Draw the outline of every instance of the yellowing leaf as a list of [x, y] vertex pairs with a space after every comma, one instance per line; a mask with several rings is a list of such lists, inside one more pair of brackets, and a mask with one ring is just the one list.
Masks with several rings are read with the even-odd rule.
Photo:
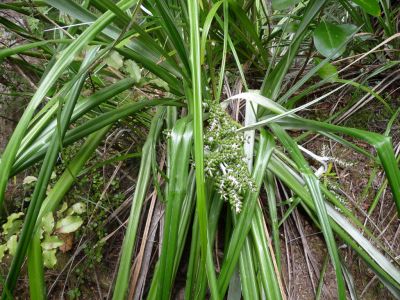
[[134, 61], [130, 60], [129, 60], [125, 62], [125, 66], [126, 72], [130, 74], [130, 75], [135, 81], [135, 83], [139, 82], [141, 78], [141, 71], [139, 67]]
[[69, 208], [67, 212], [67, 215], [71, 215], [75, 213], [79, 215], [80, 214], [84, 213], [86, 210], [86, 204], [82, 202], [77, 202], [79, 203], [76, 203]]
[[112, 51], [110, 55], [107, 57], [105, 61], [107, 65], [114, 68], [118, 70], [119, 69], [123, 66], [123, 61], [122, 57], [118, 52], [114, 51]]
[[17, 235], [14, 235], [10, 237], [7, 242], [7, 247], [9, 251], [9, 254], [13, 256], [15, 255], [17, 247]]
[[29, 184], [37, 181], [37, 178], [34, 176], [28, 176], [26, 177], [25, 177], [23, 181], [23, 185], [27, 185]]
[[60, 238], [62, 239], [64, 243], [63, 245], [59, 247], [60, 251], [64, 253], [69, 251], [72, 249], [74, 240], [74, 235], [71, 233], [67, 233], [69, 234], [60, 234]]
[[83, 221], [80, 216], [68, 216], [64, 218], [57, 222], [56, 227], [56, 231], [59, 233], [67, 233], [74, 232], [82, 225]]
[[8, 235], [12, 235], [18, 231], [19, 231], [20, 227], [20, 226], [22, 223], [21, 221], [17, 221], [20, 217], [24, 215], [23, 211], [18, 213], [14, 213], [8, 216], [7, 218], [7, 222], [2, 226], [3, 230], [3, 234], [7, 236]]
[[63, 245], [64, 243], [62, 240], [57, 237], [58, 236], [52, 235], [54, 236], [46, 236], [44, 240], [41, 244], [42, 248], [45, 250], [50, 250], [55, 249]]

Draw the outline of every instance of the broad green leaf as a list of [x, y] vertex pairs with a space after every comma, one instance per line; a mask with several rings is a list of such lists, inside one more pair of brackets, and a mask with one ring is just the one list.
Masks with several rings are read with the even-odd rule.
[[106, 64], [109, 66], [114, 68], [118, 70], [119, 69], [123, 66], [123, 59], [121, 55], [117, 52], [116, 51], [112, 51], [109, 56], [105, 59]]
[[203, 65], [206, 49], [206, 45], [207, 39], [212, 22], [219, 8], [223, 3], [225, 1], [221, 0], [213, 4], [213, 5], [209, 11], [205, 20], [203, 24], [201, 39], [200, 54], [201, 65], [202, 63]]
[[20, 217], [24, 215], [23, 211], [18, 213], [12, 213], [12, 214], [8, 216], [7, 221], [2, 227], [3, 229], [3, 234], [6, 235], [13, 234], [18, 230], [20, 225], [21, 225], [21, 222], [16, 222]]
[[[58, 101], [50, 108], [49, 108], [45, 115], [38, 119], [36, 123], [23, 139], [21, 143], [21, 148], [18, 152], [18, 158], [15, 164], [17, 165], [21, 162], [26, 162], [38, 148], [41, 148], [42, 139], [48, 140], [51, 133], [57, 126], [57, 120], [53, 120], [50, 122], [58, 108]], [[76, 105], [75, 109], [71, 118], [71, 122], [76, 120], [87, 112], [124, 91], [133, 85], [133, 80], [129, 78], [126, 78], [108, 86], [102, 89], [90, 96], [79, 101]], [[26, 146], [32, 144], [33, 140], [41, 131], [42, 133], [40, 136], [40, 143], [35, 143], [26, 150]], [[42, 132], [46, 124], [48, 124], [46, 129]]]
[[132, 60], [127, 60], [125, 63], [125, 68], [126, 72], [130, 74], [130, 75], [133, 79], [135, 83], [138, 83], [140, 81], [141, 77], [141, 71], [138, 65]]
[[52, 212], [48, 212], [47, 214], [42, 217], [42, 225], [43, 231], [47, 233], [51, 233], [53, 231], [54, 225], [55, 224], [54, 217]]
[[41, 247], [45, 250], [50, 250], [55, 249], [63, 245], [65, 243], [61, 239], [54, 235], [52, 236], [46, 236], [44, 240], [41, 244]]
[[350, 24], [346, 24], [338, 25], [322, 21], [317, 27], [314, 31], [313, 38], [315, 47], [323, 56], [327, 57], [329, 56], [334, 59], [342, 55], [346, 48], [342, 46], [348, 38], [356, 31], [356, 26]]
[[27, 185], [37, 181], [37, 177], [33, 176], [26, 176], [23, 181], [23, 185]]
[[[317, 72], [319, 76], [323, 79], [327, 79], [330, 82], [335, 82], [338, 78], [337, 68], [333, 65], [327, 62], [317, 71]], [[318, 64], [322, 61], [321, 60], [317, 58], [316, 60], [315, 58], [315, 63]]]
[[278, 10], [283, 10], [288, 8], [300, 2], [300, 0], [272, 0], [272, 5], [273, 9]]
[[6, 244], [10, 255], [14, 256], [16, 252], [18, 241], [17, 243], [18, 238], [17, 235], [12, 235], [8, 240]]
[[380, 15], [381, 11], [378, 0], [351, 0], [355, 3], [361, 7], [364, 11], [373, 16], [377, 16], [376, 17]]
[[58, 233], [68, 233], [75, 232], [83, 223], [83, 221], [81, 217], [77, 216], [68, 216], [64, 218], [57, 222], [56, 227], [57, 234]]
[[43, 263], [45, 267], [49, 268], [53, 268], [56, 264], [57, 263], [56, 252], [58, 250], [54, 249], [52, 250], [44, 250], [43, 253]]
[[0, 261], [1, 263], [3, 256], [4, 258], [5, 252], [6, 252], [8, 248], [7, 249], [7, 244], [3, 244], [1, 245], [0, 246]]

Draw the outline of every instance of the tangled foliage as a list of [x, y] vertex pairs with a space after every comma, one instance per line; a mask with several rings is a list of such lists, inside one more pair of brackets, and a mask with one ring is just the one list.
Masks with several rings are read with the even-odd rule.
[[255, 190], [255, 185], [248, 171], [243, 147], [244, 139], [243, 134], [237, 132], [238, 124], [223, 110], [219, 104], [211, 101], [207, 103], [209, 106], [209, 123], [206, 129], [204, 138], [205, 148], [205, 171], [207, 176], [212, 177], [218, 192], [223, 199], [229, 202], [236, 213], [239, 213], [241, 210], [243, 198], [247, 190]]

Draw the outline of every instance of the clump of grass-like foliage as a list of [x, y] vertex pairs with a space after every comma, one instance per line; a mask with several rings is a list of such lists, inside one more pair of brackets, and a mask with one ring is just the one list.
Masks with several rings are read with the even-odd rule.
[[[24, 98], [27, 103], [0, 158], [0, 196], [2, 239], [0, 258], [6, 258], [0, 284], [3, 299], [11, 299], [19, 293], [18, 282], [26, 264], [31, 299], [44, 299], [51, 284], [45, 280], [47, 269], [56, 266], [57, 249], [63, 245], [60, 229], [73, 236], [78, 229], [90, 228], [91, 216], [86, 224], [76, 211], [66, 212], [53, 220], [75, 183], [85, 176], [96, 149], [114, 142], [121, 133], [113, 133], [116, 128], [133, 136], [145, 136], [143, 145], [136, 138], [134, 147], [115, 147], [117, 153], [102, 162], [96, 159], [97, 168], [116, 163], [115, 174], [124, 161], [140, 156], [138, 175], [130, 169], [123, 171], [136, 179], [122, 204], [109, 212], [101, 205], [106, 189], [97, 203], [69, 203], [69, 207], [85, 207], [89, 216], [102, 209], [108, 213], [105, 223], [118, 220], [118, 226], [107, 236], [101, 236], [101, 249], [106, 248], [112, 236], [124, 230], [122, 245], [112, 244], [119, 251], [119, 261], [114, 256], [116, 269], [108, 295], [114, 299], [167, 299], [175, 297], [178, 289], [182, 289], [186, 299], [286, 299], [291, 293], [290, 270], [283, 259], [288, 227], [299, 211], [321, 231], [328, 257], [311, 289], [316, 299], [321, 298], [328, 261], [333, 265], [337, 299], [358, 298], [361, 291], [354, 283], [346, 257], [338, 246], [344, 243], [364, 262], [394, 297], [400, 297], [400, 275], [398, 257], [369, 222], [389, 186], [394, 207], [388, 219], [397, 220], [400, 207], [399, 145], [393, 145], [391, 128], [398, 124], [398, 110], [387, 93], [398, 81], [399, 60], [398, 3], [385, 0], [271, 0], [203, 1], [151, 0], [47, 0], [42, 1], [8, 1], [0, 3], [0, 24], [8, 39], [0, 50], [1, 65], [16, 73], [31, 89], [8, 94]], [[344, 204], [343, 197], [323, 182], [331, 168], [326, 165], [340, 160], [318, 155], [307, 149], [308, 143], [317, 135], [358, 153], [372, 162], [374, 168], [364, 194], [369, 191], [376, 174], [382, 174], [382, 183], [366, 210], [359, 206], [357, 213]], [[373, 103], [391, 116], [381, 133], [343, 126], [344, 122], [362, 108]], [[8, 184], [28, 170], [37, 170], [27, 204], [17, 209], [7, 191]], [[330, 112], [313, 121], [307, 109], [354, 92], [348, 103], [334, 103]], [[74, 155], [65, 160], [55, 176], [64, 150], [82, 144]], [[177, 274], [184, 270], [184, 283], [176, 284]], [[359, 140], [375, 149], [374, 154], [360, 146]], [[104, 181], [114, 182], [115, 176], [104, 173]], [[132, 148], [143, 150], [132, 154]], [[84, 244], [75, 250], [82, 251]]]

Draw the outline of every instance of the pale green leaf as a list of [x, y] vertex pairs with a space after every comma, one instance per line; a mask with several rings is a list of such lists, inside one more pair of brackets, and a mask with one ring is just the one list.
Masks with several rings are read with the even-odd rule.
[[20, 217], [24, 215], [23, 211], [18, 213], [13, 213], [7, 217], [7, 222], [2, 226], [4, 235], [8, 235], [16, 233], [19, 229], [21, 224], [21, 221], [17, 221]]
[[26, 176], [23, 181], [23, 185], [27, 185], [37, 181], [37, 177], [33, 176]]
[[167, 83], [161, 79], [157, 78], [155, 79], [153, 79], [148, 82], [148, 84], [151, 84], [162, 89], [163, 89], [168, 92], [169, 91], [169, 87]]
[[18, 242], [17, 241], [18, 238], [17, 235], [14, 235], [10, 237], [7, 242], [7, 246], [10, 255], [14, 256], [16, 252]]
[[54, 235], [52, 236], [46, 236], [44, 240], [41, 244], [41, 245], [44, 250], [50, 250], [55, 249], [63, 245], [64, 243], [64, 241], [63, 241], [56, 236]]
[[58, 250], [54, 249], [52, 250], [44, 250], [43, 253], [43, 263], [45, 267], [49, 268], [53, 268], [56, 264], [57, 263], [56, 252]]
[[[317, 72], [319, 76], [323, 79], [327, 79], [330, 82], [335, 82], [338, 78], [337, 68], [333, 65], [327, 62], [326, 62]], [[315, 58], [315, 63], [318, 64], [322, 61], [321, 60], [317, 58], [316, 60]]]
[[84, 213], [85, 211], [86, 213], [86, 208], [87, 208], [85, 203], [81, 202], [77, 202], [68, 210], [67, 215], [73, 215], [71, 214], [75, 213], [79, 215]]
[[7, 249], [7, 244], [4, 244], [0, 245], [0, 262], [1, 262], [4, 256], [6, 251], [7, 251], [8, 247]]
[[54, 217], [52, 212], [49, 212], [43, 216], [42, 219], [42, 225], [43, 231], [47, 233], [51, 233], [53, 231], [54, 225], [55, 224]]
[[129, 60], [125, 62], [125, 68], [126, 72], [130, 74], [130, 76], [134, 79], [135, 83], [139, 82], [141, 78], [141, 72], [140, 68], [134, 61], [130, 60]]
[[112, 51], [109, 56], [105, 59], [106, 64], [109, 66], [114, 68], [118, 70], [119, 69], [123, 66], [123, 59], [121, 55], [117, 52], [116, 51]]
[[82, 225], [83, 221], [81, 217], [77, 216], [68, 216], [64, 218], [57, 222], [56, 227], [56, 231], [59, 233], [69, 233], [74, 232]]
[[68, 206], [69, 205], [65, 202], [64, 202], [61, 207], [57, 212], [57, 217], [61, 217], [63, 213], [67, 210]]

